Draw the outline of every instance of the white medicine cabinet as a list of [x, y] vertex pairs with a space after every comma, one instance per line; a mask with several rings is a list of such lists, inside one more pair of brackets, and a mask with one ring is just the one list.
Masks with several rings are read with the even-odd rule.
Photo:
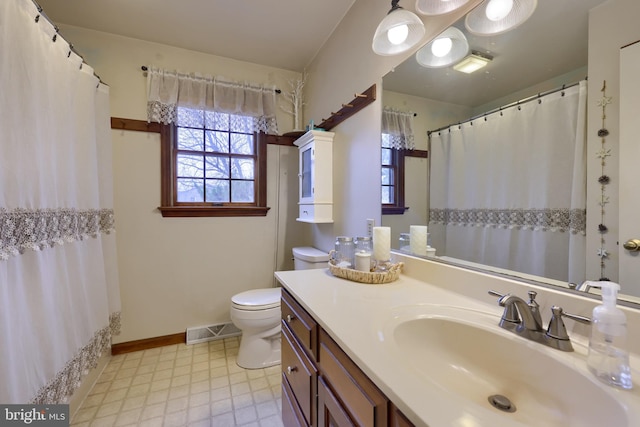
[[312, 223], [333, 223], [333, 188], [332, 151], [334, 132], [312, 130], [307, 132], [293, 143], [299, 148], [299, 213], [297, 221]]

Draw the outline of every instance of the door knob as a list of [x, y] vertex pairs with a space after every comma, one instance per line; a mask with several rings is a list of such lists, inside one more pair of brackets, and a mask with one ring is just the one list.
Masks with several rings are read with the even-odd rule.
[[634, 252], [640, 251], [640, 239], [630, 239], [624, 243], [623, 247], [627, 250]]

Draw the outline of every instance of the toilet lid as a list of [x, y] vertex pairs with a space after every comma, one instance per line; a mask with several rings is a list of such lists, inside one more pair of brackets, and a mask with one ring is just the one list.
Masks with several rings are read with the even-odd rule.
[[268, 288], [264, 289], [256, 289], [242, 292], [233, 296], [231, 300], [235, 307], [242, 310], [263, 310], [280, 306], [281, 288]]

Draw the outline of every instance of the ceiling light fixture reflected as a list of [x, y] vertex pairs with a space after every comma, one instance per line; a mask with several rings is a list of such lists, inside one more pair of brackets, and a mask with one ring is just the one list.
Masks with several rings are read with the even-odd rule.
[[464, 59], [453, 66], [454, 70], [469, 74], [478, 70], [484, 67], [493, 59], [491, 56], [479, 54], [481, 53], [474, 51], [466, 57]]
[[404, 9], [398, 5], [399, 0], [392, 0], [391, 5], [391, 9], [378, 26], [374, 35], [372, 46], [373, 51], [379, 55], [388, 56], [398, 54], [406, 51], [417, 45], [422, 39], [425, 33], [424, 25], [421, 19], [413, 13]]
[[436, 15], [440, 15], [452, 12], [465, 5], [470, 0], [416, 0], [416, 11], [424, 15], [428, 15], [432, 16]]
[[502, 34], [519, 26], [531, 17], [537, 6], [537, 0], [486, 0], [466, 15], [465, 21], [465, 26], [471, 34], [482, 36]]
[[434, 39], [434, 40], [423, 47], [416, 53], [416, 60], [421, 66], [429, 68], [440, 68], [450, 66], [466, 56], [469, 52], [469, 45], [465, 36], [457, 27], [450, 27]]

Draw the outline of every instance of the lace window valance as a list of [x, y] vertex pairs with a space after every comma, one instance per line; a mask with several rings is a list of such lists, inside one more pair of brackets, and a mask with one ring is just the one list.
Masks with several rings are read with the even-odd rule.
[[414, 149], [415, 145], [413, 127], [413, 119], [414, 115], [412, 112], [408, 112], [396, 110], [389, 107], [384, 107], [382, 117], [382, 133], [390, 135], [389, 139], [392, 148], [399, 149]]
[[252, 84], [232, 82], [216, 77], [206, 77], [195, 74], [187, 74], [150, 67], [147, 73], [148, 99], [147, 105], [148, 121], [166, 124], [176, 123], [177, 117], [177, 108], [182, 107], [254, 117], [254, 131], [260, 131], [273, 134], [277, 134], [275, 87], [264, 87]]

